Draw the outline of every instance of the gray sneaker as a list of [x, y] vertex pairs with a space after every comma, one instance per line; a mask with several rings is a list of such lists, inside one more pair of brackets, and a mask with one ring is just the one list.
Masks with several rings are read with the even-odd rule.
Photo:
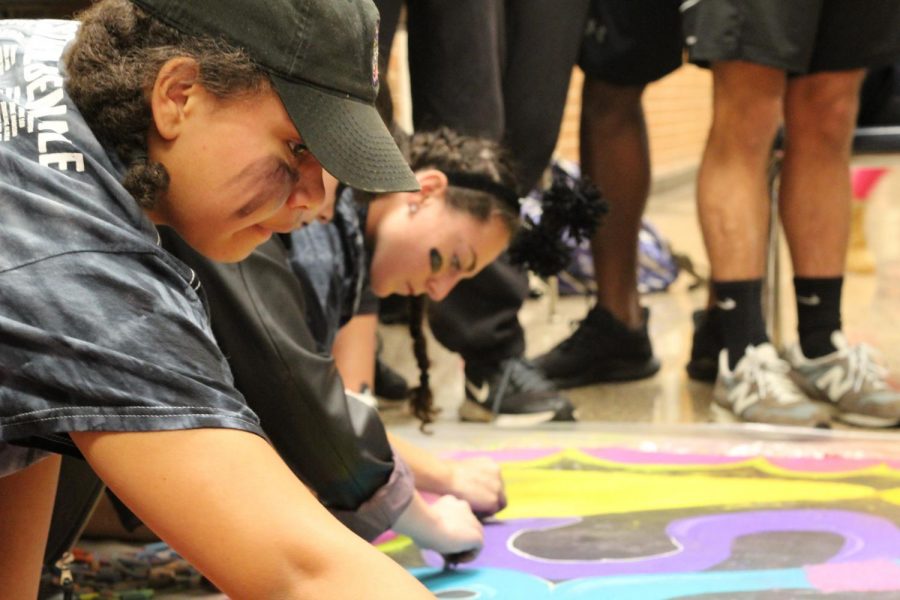
[[831, 337], [832, 344], [837, 348], [836, 352], [814, 359], [809, 359], [804, 356], [799, 344], [795, 344], [786, 351], [786, 358], [800, 378], [799, 384], [809, 396], [835, 404], [838, 419], [851, 424], [866, 427], [891, 427], [900, 423], [900, 393], [887, 384], [888, 370], [880, 363], [877, 351], [865, 344], [850, 345], [841, 331], [834, 331]]
[[748, 346], [744, 355], [738, 362], [733, 371], [729, 367], [726, 348], [720, 351], [718, 373], [713, 395], [713, 409], [721, 416], [732, 419], [736, 417], [743, 421], [770, 424], [830, 428], [830, 412], [827, 405], [811, 401], [801, 390], [793, 379], [790, 365], [779, 357], [774, 347], [769, 342], [756, 346]]

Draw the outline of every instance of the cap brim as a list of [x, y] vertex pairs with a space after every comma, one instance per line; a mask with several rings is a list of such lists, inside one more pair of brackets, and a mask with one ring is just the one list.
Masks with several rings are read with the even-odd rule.
[[348, 186], [372, 193], [378, 193], [420, 190], [418, 182], [374, 106], [358, 100], [329, 93], [310, 86], [287, 81], [272, 74], [273, 84], [304, 142], [326, 171]]

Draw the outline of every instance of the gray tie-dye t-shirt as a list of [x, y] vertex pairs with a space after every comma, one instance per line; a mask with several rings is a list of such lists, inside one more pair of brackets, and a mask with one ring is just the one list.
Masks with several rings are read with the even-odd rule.
[[119, 181], [122, 167], [99, 143], [65, 93], [59, 69], [60, 54], [78, 29], [71, 21], [0, 21], [0, 441], [60, 442], [58, 434], [73, 431], [141, 431], [215, 427], [237, 428], [261, 434], [257, 418], [234, 388], [229, 368], [214, 340], [192, 270], [157, 246], [157, 231]]

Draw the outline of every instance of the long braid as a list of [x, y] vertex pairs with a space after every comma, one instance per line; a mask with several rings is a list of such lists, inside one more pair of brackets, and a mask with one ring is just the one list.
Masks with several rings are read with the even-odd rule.
[[426, 296], [410, 296], [409, 301], [409, 329], [413, 342], [413, 351], [420, 373], [419, 385], [411, 390], [409, 398], [413, 414], [421, 423], [420, 430], [424, 432], [427, 425], [433, 422], [436, 415], [439, 411], [433, 405], [433, 396], [429, 382], [429, 370], [430, 362], [427, 352], [427, 345], [423, 329], [426, 301]]

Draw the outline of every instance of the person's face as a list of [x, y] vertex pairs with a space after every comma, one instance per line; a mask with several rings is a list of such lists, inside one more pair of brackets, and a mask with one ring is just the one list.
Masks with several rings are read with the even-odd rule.
[[444, 200], [445, 185], [434, 188], [420, 178], [422, 193], [395, 194], [375, 202], [391, 202], [390, 207], [385, 210], [377, 226], [371, 233], [372, 258], [370, 273], [372, 289], [377, 296], [382, 297], [392, 294], [407, 295], [427, 294], [434, 302], [443, 299], [460, 280], [473, 277], [502, 253], [509, 243], [510, 234], [499, 217], [493, 216], [483, 222], [468, 214], [448, 206]]
[[160, 74], [152, 99], [155, 125], [149, 137], [150, 158], [164, 164], [170, 176], [169, 191], [149, 215], [155, 222], [170, 225], [197, 251], [213, 260], [228, 262], [241, 260], [276, 232], [286, 233], [314, 219], [325, 204], [322, 167], [306, 148], [276, 93], [270, 90], [248, 97], [222, 101], [189, 79], [192, 60], [167, 71], [170, 61]]

